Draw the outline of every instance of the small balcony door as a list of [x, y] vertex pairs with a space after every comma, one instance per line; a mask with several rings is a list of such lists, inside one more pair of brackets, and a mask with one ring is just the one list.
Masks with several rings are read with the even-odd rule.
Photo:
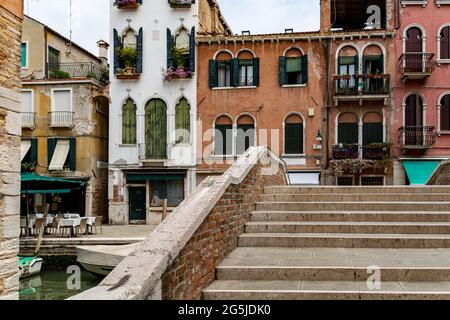
[[409, 145], [418, 146], [423, 145], [424, 140], [424, 136], [423, 107], [423, 102], [421, 97], [417, 94], [413, 94], [408, 97], [406, 101], [405, 116], [405, 124], [406, 128], [405, 139], [405, 145]]
[[405, 51], [406, 54], [405, 69], [406, 72], [423, 72], [423, 67], [424, 63], [423, 58], [423, 35], [421, 30], [417, 27], [413, 27], [408, 30], [406, 34]]

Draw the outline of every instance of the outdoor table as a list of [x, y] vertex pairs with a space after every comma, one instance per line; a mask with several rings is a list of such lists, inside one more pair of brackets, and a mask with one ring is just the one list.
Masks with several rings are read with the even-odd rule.
[[71, 219], [61, 219], [58, 226], [58, 232], [61, 227], [70, 227], [71, 231], [71, 236], [75, 235], [74, 234], [74, 231], [77, 226], [80, 226], [81, 220], [81, 218], [73, 218]]
[[65, 213], [67, 214], [63, 214], [64, 219], [80, 219], [80, 214], [72, 213]]

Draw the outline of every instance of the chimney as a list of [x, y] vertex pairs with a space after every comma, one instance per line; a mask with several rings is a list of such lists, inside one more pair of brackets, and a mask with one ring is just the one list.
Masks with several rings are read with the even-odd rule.
[[332, 0], [320, 0], [320, 30], [322, 33], [326, 33], [330, 32], [331, 28], [331, 22], [332, 24], [331, 17], [331, 1], [334, 1]]
[[109, 45], [106, 41], [102, 40], [98, 40], [97, 44], [99, 48], [99, 57], [102, 61], [103, 66], [104, 65], [107, 65], [108, 61], [108, 51]]

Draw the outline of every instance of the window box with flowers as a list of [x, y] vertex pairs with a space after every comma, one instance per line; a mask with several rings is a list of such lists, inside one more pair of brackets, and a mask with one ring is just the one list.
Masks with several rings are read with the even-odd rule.
[[139, 79], [142, 72], [142, 47], [143, 49], [142, 40], [142, 27], [136, 37], [136, 42], [132, 45], [127, 44], [124, 40], [119, 37], [117, 31], [114, 29], [114, 68], [115, 74], [117, 79], [128, 80]]
[[171, 8], [190, 8], [192, 4], [196, 3], [195, 2], [195, 0], [168, 0], [169, 4]]
[[174, 37], [169, 29], [167, 31], [167, 69], [162, 68], [162, 77], [164, 82], [169, 82], [178, 79], [191, 79], [195, 71], [195, 28], [192, 28], [190, 35], [187, 30], [182, 28], [178, 32]]
[[142, 3], [142, 0], [115, 0], [114, 5], [115, 6], [119, 9], [137, 9], [139, 5], [143, 4]]

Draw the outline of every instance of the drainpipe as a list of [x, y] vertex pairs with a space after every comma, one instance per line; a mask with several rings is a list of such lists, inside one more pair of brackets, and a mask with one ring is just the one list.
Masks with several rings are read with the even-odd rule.
[[44, 27], [44, 63], [45, 71], [44, 69], [45, 78], [47, 79], [49, 78], [48, 61], [48, 34], [47, 29], [48, 28]]
[[325, 163], [321, 166], [325, 168], [328, 167], [329, 155], [329, 116], [330, 94], [329, 92], [330, 88], [330, 59], [331, 39], [327, 38], [324, 46], [325, 64], [326, 73], [325, 82], [326, 80], [325, 89], [325, 103], [323, 115], [322, 128], [322, 132], [325, 132], [325, 138], [324, 145], [322, 149], [322, 159]]

